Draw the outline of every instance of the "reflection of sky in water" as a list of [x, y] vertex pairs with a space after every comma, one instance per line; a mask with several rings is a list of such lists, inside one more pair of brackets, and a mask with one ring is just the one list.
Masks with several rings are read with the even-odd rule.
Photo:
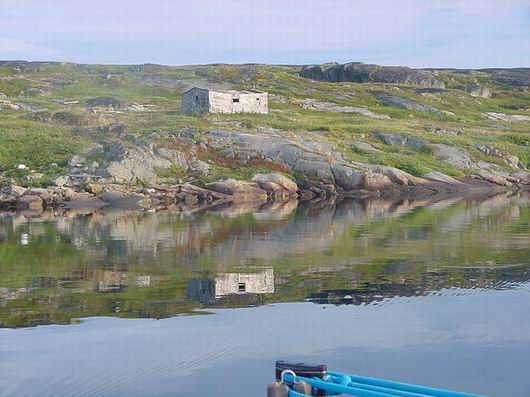
[[41, 327], [34, 329], [0, 330], [0, 387], [7, 396], [174, 396], [230, 395], [235, 397], [262, 396], [273, 375], [273, 363], [276, 358], [326, 363], [334, 369], [504, 397], [530, 395], [530, 382], [526, 373], [530, 363], [530, 285], [524, 284], [518, 288], [504, 291], [450, 289], [423, 297], [386, 299], [382, 303], [363, 306], [322, 306], [309, 303], [280, 304], [248, 309], [218, 310], [215, 315], [178, 317], [164, 320], [126, 320], [106, 318], [91, 318], [78, 325]]
[[[472, 202], [453, 199], [441, 202], [367, 200], [344, 201], [336, 205], [290, 205], [256, 212], [243, 208], [223, 208], [220, 212], [189, 215], [170, 213], [142, 214], [97, 214], [36, 219], [0, 215], [0, 326], [21, 327], [13, 330], [0, 329], [0, 393], [1, 397], [182, 396], [230, 395], [234, 397], [263, 396], [276, 358], [326, 363], [338, 370], [501, 396], [530, 396], [530, 382], [523, 372], [530, 365], [530, 273], [530, 210], [528, 197], [498, 196]], [[158, 321], [145, 319], [126, 320], [92, 316], [170, 317], [199, 308], [215, 307], [215, 316], [181, 316]], [[239, 309], [218, 309], [308, 299], [314, 303], [295, 303]], [[23, 328], [30, 325], [65, 323], [80, 317], [91, 317], [80, 324]], [[331, 306], [328, 302], [353, 305]]]

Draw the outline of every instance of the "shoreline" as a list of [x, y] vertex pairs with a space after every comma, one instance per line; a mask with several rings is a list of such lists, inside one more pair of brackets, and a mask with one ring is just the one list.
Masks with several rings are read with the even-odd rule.
[[295, 192], [286, 190], [261, 189], [257, 183], [228, 180], [215, 182], [208, 188], [188, 184], [169, 187], [144, 188], [110, 184], [97, 189], [92, 185], [88, 190], [76, 191], [54, 187], [50, 188], [22, 188], [13, 186], [11, 190], [26, 189], [18, 197], [0, 198], [0, 215], [13, 215], [20, 214], [35, 218], [45, 214], [86, 213], [96, 212], [101, 213], [124, 212], [173, 212], [190, 213], [231, 209], [258, 210], [265, 208], [295, 207], [302, 203], [327, 205], [346, 200], [355, 200], [403, 202], [408, 201], [425, 205], [449, 201], [475, 200], [502, 195], [515, 195], [530, 192], [529, 186], [524, 185], [516, 188], [499, 186], [489, 182], [469, 178], [458, 185], [445, 184], [440, 182], [416, 186], [394, 186], [382, 191], [372, 191], [360, 190], [347, 193], [315, 194], [314, 190], [298, 188]]

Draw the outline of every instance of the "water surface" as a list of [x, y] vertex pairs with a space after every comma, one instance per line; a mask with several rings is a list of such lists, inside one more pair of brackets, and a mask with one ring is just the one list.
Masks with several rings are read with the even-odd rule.
[[262, 396], [271, 379], [274, 359], [287, 359], [326, 363], [333, 369], [498, 396], [530, 396], [530, 382], [524, 372], [530, 364], [530, 199], [527, 195], [503, 195], [439, 201], [394, 201], [376, 200], [277, 204], [256, 208], [240, 206], [193, 214], [163, 213], [71, 213], [41, 216], [5, 215], [0, 218], [0, 393], [7, 396], [203, 396], [207, 395]]

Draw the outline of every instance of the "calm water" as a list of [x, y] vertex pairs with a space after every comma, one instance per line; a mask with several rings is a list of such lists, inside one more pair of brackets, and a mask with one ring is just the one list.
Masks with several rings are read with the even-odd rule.
[[495, 197], [438, 201], [352, 201], [275, 205], [259, 208], [232, 207], [194, 214], [158, 213], [69, 213], [59, 216], [0, 215], [0, 396], [132, 396], [263, 396], [273, 376], [273, 361], [279, 359], [326, 363], [332, 369], [497, 396], [530, 396], [530, 212], [530, 195], [500, 195]]

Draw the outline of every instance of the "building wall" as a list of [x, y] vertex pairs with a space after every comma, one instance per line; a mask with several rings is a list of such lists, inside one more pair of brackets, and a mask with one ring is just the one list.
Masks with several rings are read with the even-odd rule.
[[255, 113], [268, 114], [268, 93], [239, 92], [235, 91], [231, 92], [222, 92], [214, 91], [198, 88], [193, 88], [182, 95], [182, 111], [185, 113], [193, 113], [197, 114], [206, 113]]
[[183, 113], [191, 113], [198, 114], [207, 113], [209, 110], [209, 91], [205, 89], [193, 88], [183, 94], [182, 99], [182, 103], [181, 107]]
[[210, 91], [209, 98], [210, 107], [209, 111], [212, 113], [255, 113], [268, 114], [268, 93], [220, 92]]
[[268, 93], [241, 93], [239, 96], [240, 112], [255, 113], [268, 114]]
[[211, 91], [209, 93], [209, 113], [234, 113], [233, 102], [233, 95], [230, 93]]

